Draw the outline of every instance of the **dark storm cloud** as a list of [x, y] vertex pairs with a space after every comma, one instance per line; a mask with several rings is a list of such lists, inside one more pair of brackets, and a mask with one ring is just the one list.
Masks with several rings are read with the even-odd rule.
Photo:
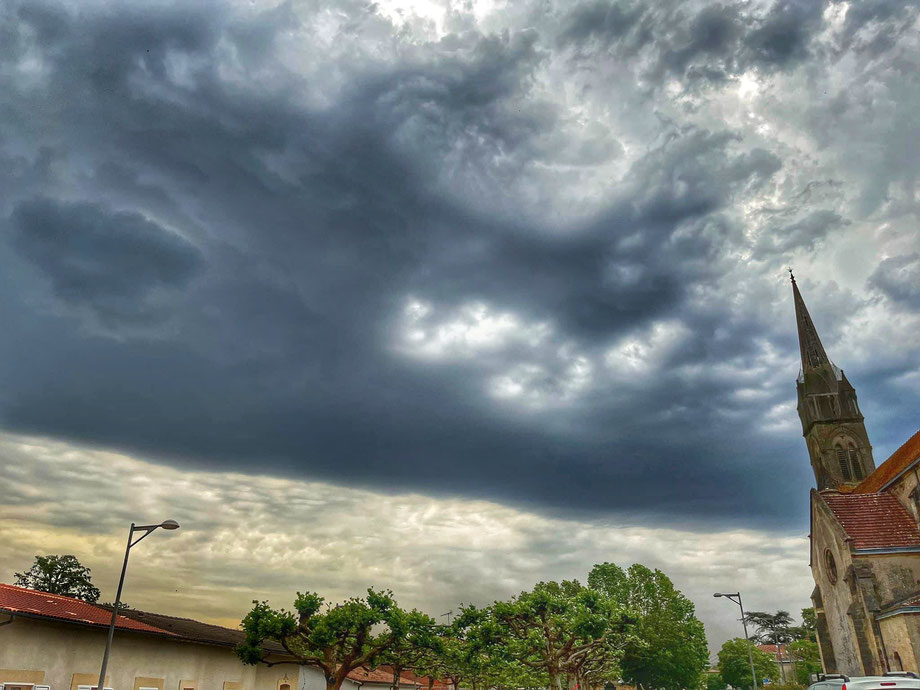
[[887, 258], [881, 261], [869, 279], [870, 284], [892, 300], [908, 308], [916, 309], [920, 307], [920, 254], [914, 253], [906, 255]]
[[[798, 5], [778, 4], [749, 19], [746, 7], [685, 8], [593, 3], [573, 10], [560, 22], [488, 34], [469, 29], [422, 43], [401, 42], [400, 33], [364, 4], [343, 2], [339, 14], [317, 16], [291, 2], [261, 13], [222, 5], [65, 9], [55, 4], [5, 5], [0, 83], [0, 183], [10, 193], [0, 201], [0, 268], [17, 289], [0, 292], [0, 314], [17, 338], [0, 342], [0, 418], [8, 428], [140, 451], [172, 463], [322, 478], [376, 488], [487, 496], [555, 509], [776, 522], [797, 520], [806, 504], [779, 479], [809, 485], [801, 442], [785, 425], [797, 352], [787, 303], [776, 306], [791, 327], [774, 329], [773, 294], [759, 294], [776, 268], [739, 270], [737, 255], [754, 251], [756, 260], [777, 261], [789, 251], [813, 248], [844, 222], [842, 214], [798, 201], [755, 242], [737, 207], [778, 186], [783, 159], [727, 123], [678, 123], [653, 107], [631, 115], [620, 129], [587, 130], [542, 86], [560, 50], [596, 48], [639, 51], [629, 67], [648, 75], [717, 83], [747, 66], [789, 72], [811, 54], [815, 18]], [[584, 171], [624, 160], [633, 130], [652, 135], [631, 147], [621, 182], [602, 185], [585, 213], [564, 212], [593, 179]], [[456, 336], [469, 323], [486, 335]], [[781, 473], [765, 459], [788, 458]]]
[[767, 72], [792, 68], [809, 57], [814, 35], [821, 30], [824, 3], [807, 0], [780, 0], [764, 9], [745, 3], [735, 5], [719, 3], [695, 8], [692, 3], [665, 2], [659, 3], [637, 3], [619, 0], [612, 2], [588, 2], [577, 5], [565, 18], [558, 39], [560, 45], [575, 48], [577, 54], [594, 58], [600, 53], [612, 53], [625, 61], [645, 55], [645, 68], [639, 70], [643, 79], [659, 84], [669, 78], [678, 78], [686, 89], [699, 84], [719, 84], [751, 69]]
[[758, 249], [762, 252], [766, 253], [770, 252], [781, 253], [800, 248], [812, 249], [834, 229], [845, 225], [846, 221], [836, 213], [825, 209], [811, 212], [803, 218], [786, 223], [768, 224], [758, 244]]
[[86, 305], [105, 317], [116, 316], [133, 319], [156, 290], [181, 288], [203, 264], [199, 252], [186, 241], [136, 213], [111, 211], [97, 204], [59, 202], [45, 197], [20, 203], [12, 214], [12, 244], [21, 255], [40, 269], [50, 279], [55, 295], [67, 302]]

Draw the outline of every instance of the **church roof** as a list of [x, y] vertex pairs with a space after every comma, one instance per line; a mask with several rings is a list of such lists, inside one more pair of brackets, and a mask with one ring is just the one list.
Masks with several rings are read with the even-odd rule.
[[920, 431], [918, 431], [899, 448], [884, 462], [855, 488], [853, 492], [861, 494], [878, 492], [890, 483], [917, 461], [920, 460]]
[[834, 492], [820, 494], [845, 531], [854, 549], [881, 549], [920, 548], [920, 530], [917, 523], [900, 502], [893, 495], [884, 493], [860, 494], [842, 494]]

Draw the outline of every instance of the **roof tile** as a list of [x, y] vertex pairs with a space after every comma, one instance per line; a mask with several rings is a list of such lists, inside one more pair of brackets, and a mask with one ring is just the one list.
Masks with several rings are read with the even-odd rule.
[[[0, 583], [0, 610], [12, 613], [22, 613], [50, 618], [57, 620], [108, 627], [111, 619], [111, 611], [95, 605], [73, 598]], [[168, 635], [173, 635], [168, 631], [119, 615], [116, 622], [116, 628]]]
[[879, 491], [920, 457], [920, 430], [919, 430], [899, 448], [884, 462], [877, 468], [852, 491], [855, 493], [873, 493]]
[[913, 547], [920, 547], [920, 533], [917, 523], [898, 500], [892, 494], [843, 494], [829, 492], [820, 494], [840, 523], [851, 540], [854, 548], [859, 549]]

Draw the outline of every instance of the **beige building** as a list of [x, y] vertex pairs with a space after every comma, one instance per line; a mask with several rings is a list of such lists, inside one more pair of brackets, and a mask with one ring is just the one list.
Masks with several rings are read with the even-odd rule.
[[816, 585], [812, 597], [816, 612], [818, 641], [825, 671], [856, 675], [879, 674], [889, 670], [918, 670], [920, 657], [920, 440], [920, 431], [877, 468], [855, 391], [842, 370], [829, 360], [793, 277], [792, 281], [802, 365], [797, 382], [798, 411], [817, 486], [811, 493], [810, 563]]
[[[243, 665], [233, 650], [243, 639], [243, 632], [188, 619], [128, 609], [118, 618], [105, 687], [114, 690], [325, 690], [324, 676], [318, 669], [296, 665], [280, 646], [266, 644], [267, 660], [273, 665]], [[71, 598], [0, 584], [0, 684], [3, 690], [42, 690], [39, 686], [48, 686], [50, 690], [91, 690], [97, 685], [111, 611]], [[380, 669], [368, 673], [359, 668], [343, 686], [343, 690], [358, 690], [366, 683], [370, 689], [385, 687], [386, 672]], [[400, 690], [415, 690], [421, 684], [414, 678], [401, 678]]]

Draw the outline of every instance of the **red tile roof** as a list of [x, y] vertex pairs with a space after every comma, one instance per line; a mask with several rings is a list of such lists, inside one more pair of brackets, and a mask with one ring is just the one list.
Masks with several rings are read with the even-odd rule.
[[[0, 583], [0, 612], [28, 615], [81, 624], [106, 627], [110, 624], [111, 612], [102, 608], [74, 598], [52, 594], [6, 584]], [[172, 636], [171, 632], [119, 615], [116, 622], [116, 628]]]
[[909, 439], [884, 462], [854, 489], [854, 493], [873, 493], [878, 491], [901, 473], [920, 457], [920, 431], [918, 431]]
[[758, 644], [757, 646], [760, 650], [772, 655], [775, 657], [776, 661], [784, 661], [788, 660], [788, 649], [784, 645], [781, 655], [779, 646], [775, 644]]
[[830, 508], [851, 540], [854, 548], [861, 549], [912, 547], [920, 547], [920, 533], [917, 523], [898, 500], [892, 494], [852, 494], [822, 493], [821, 496]]
[[[393, 672], [391, 667], [387, 666], [382, 666], [372, 670], [367, 670], [363, 668], [356, 669], [348, 674], [349, 678], [361, 683], [384, 683], [391, 686], [393, 682]], [[413, 685], [417, 684], [415, 677], [404, 671], [400, 676], [400, 685]], [[425, 685], [427, 688], [427, 679]]]
[[[348, 674], [348, 678], [360, 683], [385, 684], [392, 687], [393, 675], [391, 666], [383, 665], [371, 671], [360, 667]], [[400, 675], [400, 685], [418, 686], [422, 690], [428, 690], [428, 676], [418, 676], [410, 670], [405, 670]], [[432, 686], [432, 690], [454, 690], [453, 686], [448, 679], [437, 679]]]

